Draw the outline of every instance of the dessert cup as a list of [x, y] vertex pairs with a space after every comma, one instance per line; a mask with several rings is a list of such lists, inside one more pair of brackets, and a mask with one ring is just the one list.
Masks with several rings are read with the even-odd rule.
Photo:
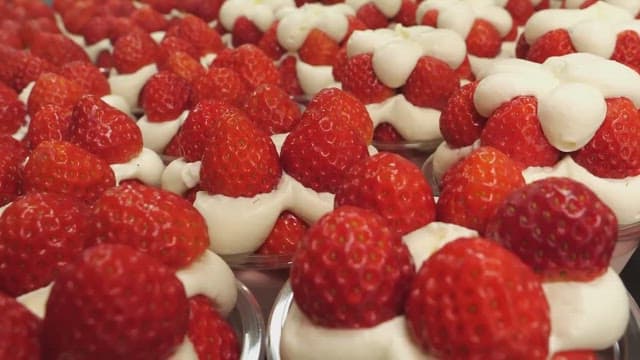
[[253, 360], [259, 360], [263, 358], [264, 354], [263, 346], [265, 339], [265, 324], [261, 309], [255, 297], [248, 287], [241, 282], [236, 280], [238, 292], [237, 302], [235, 308], [230, 314], [228, 320], [236, 332], [240, 345], [240, 355], [242, 359]]

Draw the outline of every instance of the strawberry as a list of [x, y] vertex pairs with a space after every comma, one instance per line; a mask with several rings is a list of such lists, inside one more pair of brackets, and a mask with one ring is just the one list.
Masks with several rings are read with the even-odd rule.
[[33, 42], [36, 35], [42, 32], [51, 33], [61, 33], [56, 23], [53, 19], [44, 17], [39, 18], [33, 18], [28, 20], [23, 23], [20, 29], [20, 34], [23, 42], [27, 47]]
[[547, 281], [589, 281], [603, 274], [608, 267], [617, 237], [617, 220], [612, 210], [584, 185], [568, 178], [549, 178], [533, 182], [509, 195], [487, 224], [487, 235], [515, 253]]
[[144, 6], [137, 8], [131, 13], [130, 18], [131, 20], [147, 32], [163, 31], [167, 29], [169, 23], [167, 19], [159, 12], [149, 6]]
[[109, 16], [95, 16], [88, 21], [84, 25], [81, 30], [81, 34], [84, 38], [86, 45], [92, 45], [104, 39], [110, 38], [113, 31], [113, 18]]
[[401, 4], [400, 8], [398, 12], [392, 19], [393, 22], [399, 23], [405, 26], [416, 26], [416, 13], [418, 5], [417, 1], [413, 0], [401, 0]]
[[606, 178], [623, 178], [638, 175], [640, 171], [640, 116], [633, 102], [626, 98], [606, 99], [607, 109], [605, 120], [588, 143], [571, 155], [575, 161], [596, 176]]
[[543, 133], [537, 113], [537, 99], [533, 96], [519, 96], [503, 104], [495, 110], [487, 120], [480, 137], [482, 145], [491, 146], [501, 151], [509, 156], [514, 160], [521, 162], [525, 167], [532, 166], [553, 166], [560, 158], [561, 152], [551, 145]]
[[209, 53], [216, 53], [220, 51], [224, 48], [224, 45], [219, 34], [214, 29], [209, 27], [205, 21], [193, 15], [187, 15], [171, 25], [167, 31], [166, 36], [176, 36], [185, 40], [192, 44], [198, 50], [200, 57]]
[[518, 26], [524, 26], [526, 22], [531, 16], [534, 12], [534, 7], [531, 0], [508, 0], [504, 7], [509, 12], [512, 17], [514, 24]]
[[93, 206], [93, 216], [96, 228], [95, 243], [118, 243], [128, 245], [149, 254], [171, 268], [178, 269], [186, 266], [199, 257], [207, 248], [209, 244], [208, 232], [204, 220], [198, 211], [190, 204], [179, 196], [164, 190], [154, 188], [133, 182], [106, 190]]
[[200, 173], [200, 183], [202, 188], [212, 194], [220, 194], [232, 197], [251, 197], [261, 193], [267, 193], [275, 189], [280, 180], [282, 172], [275, 146], [269, 137], [255, 126], [244, 113], [235, 111], [221, 116], [213, 122], [208, 135], [210, 139], [204, 151]]
[[66, 30], [74, 34], [80, 33], [83, 26], [92, 18], [96, 15], [98, 5], [93, 1], [79, 1], [60, 12]]
[[119, 38], [134, 32], [147, 33], [143, 28], [138, 25], [131, 19], [127, 17], [111, 17], [110, 22], [110, 29], [109, 38], [112, 44], [116, 43]]
[[288, 211], [286, 211], [280, 214], [273, 228], [267, 238], [256, 252], [259, 254], [270, 255], [281, 255], [293, 254], [296, 250], [300, 241], [307, 230], [308, 226], [305, 222], [294, 214]]
[[234, 23], [231, 30], [232, 40], [232, 44], [234, 47], [238, 47], [241, 45], [249, 43], [252, 44], [257, 45], [262, 37], [263, 33], [254, 23], [245, 16], [239, 16]]
[[341, 76], [342, 85], [344, 90], [351, 93], [364, 103], [366, 104], [382, 102], [395, 94], [395, 90], [387, 86], [380, 81], [374, 71], [372, 63], [372, 53], [363, 53], [349, 58], [343, 68], [339, 72]]
[[452, 147], [457, 148], [471, 145], [475, 141], [480, 138], [481, 132], [487, 119], [478, 114], [473, 101], [474, 94], [479, 82], [473, 82], [463, 86], [455, 91], [448, 100], [446, 105], [441, 114], [439, 124], [442, 135], [446, 142]]
[[46, 314], [43, 324], [43, 343], [46, 353], [53, 358], [64, 356], [75, 358], [99, 358], [156, 359], [168, 357], [184, 339], [188, 329], [189, 307], [184, 287], [172, 271], [153, 258], [124, 245], [104, 244], [86, 250], [78, 261], [62, 269], [53, 286], [46, 307]]
[[445, 172], [442, 182], [440, 197], [436, 207], [438, 220], [467, 227], [483, 233], [487, 222], [493, 215], [509, 193], [525, 185], [524, 179], [521, 173], [521, 166], [505, 154], [492, 147], [483, 146], [475, 150], [468, 156], [455, 164]]
[[555, 353], [552, 358], [552, 360], [596, 360], [599, 358], [594, 351], [590, 350], [579, 350], [577, 351], [566, 351]]
[[43, 74], [49, 72], [55, 72], [58, 68], [48, 61], [41, 58], [25, 52], [20, 52], [16, 57], [11, 59], [11, 72], [12, 74], [10, 82], [5, 82], [18, 92], [22, 91], [30, 82], [35, 81]]
[[357, 9], [356, 14], [357, 18], [362, 21], [366, 25], [368, 29], [374, 29], [385, 28], [389, 26], [389, 21], [387, 18], [376, 5], [374, 2], [366, 2], [361, 6]]
[[24, 46], [20, 31], [20, 24], [15, 21], [15, 24], [7, 25], [9, 22], [13, 23], [13, 21], [8, 19], [0, 22], [0, 44], [16, 49], [22, 49]]
[[206, 71], [201, 63], [186, 53], [181, 51], [173, 52], [166, 58], [165, 62], [160, 64], [159, 69], [162, 71], [169, 71], [176, 74], [187, 81], [192, 84], [205, 75]]
[[323, 31], [315, 28], [310, 30], [306, 38], [298, 50], [298, 53], [301, 60], [311, 65], [326, 65], [331, 66], [336, 54], [339, 49], [339, 44], [326, 33]]
[[54, 104], [50, 104], [42, 107], [32, 118], [25, 138], [25, 142], [29, 148], [33, 149], [42, 142], [48, 140], [67, 140], [69, 137], [69, 130], [71, 123], [71, 111]]
[[19, 198], [7, 207], [0, 218], [0, 277], [0, 289], [9, 295], [18, 296], [45, 286], [53, 281], [60, 268], [79, 257], [88, 239], [93, 236], [92, 223], [87, 206], [78, 200], [65, 195], [49, 193], [32, 193]]
[[109, 82], [96, 66], [89, 62], [73, 61], [65, 64], [61, 67], [59, 73], [69, 79], [73, 80], [81, 86], [83, 94], [91, 94], [102, 97], [111, 93]]
[[213, 99], [227, 102], [232, 105], [240, 107], [246, 100], [250, 93], [249, 86], [243, 78], [234, 70], [230, 68], [216, 67], [212, 67], [204, 75], [194, 79], [193, 83], [192, 102], [194, 104], [206, 99]]
[[293, 101], [286, 92], [277, 86], [270, 84], [263, 84], [256, 88], [247, 98], [243, 108], [255, 125], [268, 134], [272, 134], [285, 133], [291, 131], [297, 124], [301, 117], [301, 112], [298, 104]]
[[388, 123], [380, 123], [374, 130], [373, 141], [378, 143], [387, 144], [397, 144], [405, 141], [401, 134], [394, 128], [394, 126]]
[[446, 63], [436, 58], [428, 56], [423, 56], [418, 61], [405, 84], [402, 91], [407, 100], [416, 106], [433, 108], [442, 111], [445, 107], [449, 98], [459, 87], [459, 79], [454, 70], [449, 67]]
[[70, 131], [70, 141], [75, 144], [102, 158], [111, 164], [127, 162], [139, 154], [142, 148], [142, 136], [140, 130], [132, 119], [123, 112], [110, 106], [94, 95], [86, 95], [80, 99], [73, 110]]
[[346, 67], [348, 63], [349, 59], [347, 52], [347, 47], [342, 47], [337, 52], [333, 63], [332, 74], [336, 80], [342, 82], [343, 78], [346, 74]]
[[40, 32], [34, 36], [30, 45], [30, 52], [34, 55], [46, 59], [56, 66], [60, 66], [72, 61], [82, 61], [89, 62], [90, 60], [88, 55], [80, 46], [64, 35], [52, 33]]
[[307, 121], [301, 121], [298, 127], [289, 134], [284, 143], [280, 154], [283, 168], [286, 172], [304, 185], [318, 192], [328, 192], [335, 193], [341, 184], [348, 169], [358, 162], [368, 157], [367, 145], [358, 131], [347, 123], [343, 122], [341, 118], [331, 113], [319, 113], [316, 117]]
[[171, 72], [165, 71], [160, 71], [152, 76], [143, 87], [140, 96], [140, 103], [149, 121], [154, 122], [159, 122], [176, 119], [182, 112], [188, 108], [191, 91], [191, 86], [186, 80]]
[[326, 116], [334, 117], [340, 122], [347, 124], [358, 132], [363, 141], [367, 144], [371, 143], [373, 130], [373, 124], [366, 108], [363, 103], [352, 95], [344, 91], [334, 88], [328, 88], [322, 90], [315, 95], [308, 104], [304, 112], [302, 121], [317, 121]]
[[223, 0], [210, 0], [206, 1], [194, 0], [183, 0], [178, 3], [179, 7], [187, 7], [190, 1], [194, 4], [187, 11], [201, 18], [207, 22], [211, 22], [218, 19], [219, 12], [221, 5], [222, 7]]
[[577, 52], [576, 51], [571, 40], [569, 33], [566, 29], [556, 29], [546, 33], [540, 37], [532, 44], [531, 43], [526, 56], [526, 59], [532, 61], [540, 63], [544, 62], [548, 58], [554, 56], [559, 56]]
[[384, 217], [391, 229], [401, 236], [413, 231], [435, 220], [436, 210], [432, 192], [430, 187], [419, 168], [408, 160], [398, 155], [391, 153], [381, 152], [354, 165], [346, 174], [336, 193], [335, 206], [350, 205], [361, 207], [375, 211]]
[[95, 62], [96, 66], [107, 71], [111, 71], [111, 70], [114, 66], [114, 62], [112, 53], [109, 51], [105, 49], [106, 50], [103, 50], [98, 54]]
[[239, 73], [252, 88], [262, 84], [267, 83], [278, 85], [280, 84], [280, 76], [277, 68], [271, 59], [261, 50], [253, 44], [245, 44], [232, 50], [227, 49], [218, 54], [211, 67], [227, 67], [232, 69]]
[[236, 334], [230, 324], [215, 310], [214, 305], [211, 301], [202, 295], [199, 295], [189, 299], [189, 308], [190, 312], [189, 317], [188, 336], [194, 347], [199, 359], [209, 359], [232, 360], [240, 358], [240, 346]]
[[51, 104], [59, 106], [66, 110], [71, 108], [76, 104], [83, 94], [83, 90], [80, 84], [61, 75], [50, 73], [44, 73], [37, 79], [28, 99], [27, 104], [28, 114], [33, 117], [43, 106]]
[[481, 57], [487, 57], [489, 58], [497, 56], [500, 52], [501, 48], [501, 37], [497, 29], [489, 21], [478, 18], [474, 22], [469, 33], [466, 38], [467, 49], [469, 54]]
[[159, 12], [164, 14], [168, 14], [172, 9], [177, 8], [179, 1], [175, 0], [142, 0], [141, 2], [150, 6], [155, 10]]
[[186, 40], [183, 39], [176, 36], [165, 36], [160, 43], [160, 46], [158, 58], [158, 63], [161, 68], [164, 65], [170, 55], [176, 52], [180, 51], [185, 53], [191, 56], [195, 60], [199, 58], [199, 54], [197, 49], [191, 44]]
[[320, 218], [304, 236], [294, 256], [290, 278], [296, 304], [314, 324], [325, 327], [336, 328], [365, 328], [374, 326], [400, 314], [414, 273], [414, 266], [407, 247], [397, 235], [387, 227], [384, 219], [372, 211], [350, 206], [342, 206]]
[[88, 203], [92, 203], [107, 189], [115, 185], [114, 174], [106, 161], [70, 143], [59, 141], [46, 141], [41, 143], [33, 150], [24, 168], [24, 192], [49, 192], [65, 194], [78, 198]]
[[277, 37], [277, 33], [278, 21], [275, 21], [264, 33], [262, 37], [259, 41], [257, 45], [265, 54], [274, 60], [280, 59], [282, 55], [286, 53], [286, 50], [280, 45]]
[[133, 73], [145, 66], [154, 63], [157, 59], [159, 50], [158, 46], [148, 33], [140, 31], [134, 31], [118, 38], [113, 47], [113, 59], [115, 67], [120, 74]]
[[0, 135], [0, 206], [3, 206], [12, 201], [22, 193], [23, 169], [22, 165], [27, 155], [27, 151], [22, 144], [8, 135]]
[[632, 68], [638, 72], [640, 72], [640, 37], [636, 31], [632, 30], [627, 30], [620, 32], [617, 36], [616, 45], [613, 53], [610, 59], [624, 64]]
[[0, 134], [13, 134], [24, 124], [26, 113], [25, 106], [18, 98], [18, 94], [11, 88], [1, 82], [0, 83]]
[[40, 339], [42, 326], [41, 320], [37, 317], [21, 304], [11, 297], [0, 293], [0, 358], [6, 359], [25, 360], [34, 360], [41, 359], [41, 346]]
[[421, 348], [439, 358], [462, 359], [546, 359], [549, 352], [550, 318], [549, 307], [539, 279], [518, 257], [494, 242], [481, 238], [461, 238], [445, 245], [423, 263], [413, 281], [406, 305], [406, 315], [410, 332]]
[[289, 55], [281, 60], [278, 68], [281, 80], [281, 88], [285, 90], [289, 95], [294, 96], [300, 96], [304, 94], [298, 79], [296, 67], [297, 58], [293, 55]]
[[516, 43], [515, 52], [516, 58], [525, 59], [526, 59], [531, 46], [529, 44], [526, 40], [524, 33], [519, 36], [519, 37]]

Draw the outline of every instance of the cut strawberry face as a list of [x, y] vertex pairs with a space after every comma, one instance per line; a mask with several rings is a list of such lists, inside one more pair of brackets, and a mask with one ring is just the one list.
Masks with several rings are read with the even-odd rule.
[[0, 294], [0, 311], [3, 315], [0, 319], [0, 357], [6, 358], [27, 359], [38, 359], [41, 355], [41, 320], [37, 317], [25, 307], [13, 298], [4, 294]]

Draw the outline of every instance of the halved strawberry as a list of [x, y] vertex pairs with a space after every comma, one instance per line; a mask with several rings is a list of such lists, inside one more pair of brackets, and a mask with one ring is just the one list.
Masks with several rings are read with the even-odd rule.
[[253, 44], [244, 44], [237, 48], [233, 49], [227, 49], [219, 53], [211, 67], [228, 67], [239, 73], [253, 89], [261, 84], [268, 83], [278, 85], [280, 84], [280, 76], [277, 68], [271, 59], [261, 50]]
[[417, 106], [433, 108], [441, 111], [445, 108], [447, 101], [459, 86], [459, 79], [454, 70], [441, 60], [430, 56], [423, 56], [418, 61], [415, 67], [403, 87], [402, 92], [409, 102]]
[[250, 93], [249, 86], [245, 80], [233, 69], [224, 67], [211, 67], [204, 75], [194, 79], [193, 84], [192, 98], [191, 102], [195, 104], [206, 99], [219, 100], [227, 102], [232, 105], [240, 107], [247, 99]]
[[540, 63], [544, 62], [548, 58], [554, 56], [559, 56], [577, 52], [576, 51], [571, 40], [569, 33], [566, 29], [556, 29], [546, 33], [540, 37], [532, 44], [531, 43], [526, 55], [526, 59], [532, 61]]
[[374, 2], [366, 2], [361, 6], [357, 9], [356, 14], [357, 18], [363, 22], [367, 27], [369, 29], [374, 29], [385, 28], [389, 26], [389, 21], [387, 18], [376, 5]]
[[452, 147], [457, 148], [471, 145], [475, 141], [480, 138], [481, 132], [484, 125], [487, 120], [478, 113], [473, 102], [473, 98], [478, 82], [473, 82], [463, 86], [455, 91], [448, 100], [446, 105], [441, 114], [439, 124], [440, 130], [445, 141]]
[[286, 92], [277, 86], [270, 84], [263, 84], [258, 87], [247, 97], [243, 108], [251, 120], [261, 129], [268, 134], [272, 134], [285, 133], [291, 131], [297, 124], [301, 117], [301, 112], [298, 104], [293, 101]]
[[215, 29], [209, 27], [205, 21], [193, 15], [188, 15], [174, 22], [167, 31], [166, 36], [176, 36], [185, 40], [192, 44], [198, 50], [200, 57], [209, 53], [216, 53], [220, 51], [225, 47], [220, 36]]
[[305, 222], [294, 214], [288, 211], [286, 211], [280, 214], [274, 226], [269, 235], [257, 251], [258, 254], [264, 254], [268, 255], [275, 254], [293, 254], [296, 250], [299, 243], [307, 230], [308, 226]]
[[201, 359], [207, 358], [225, 360], [234, 360], [240, 358], [240, 346], [235, 331], [231, 326], [216, 310], [213, 303], [206, 297], [200, 295], [189, 299], [189, 317], [188, 336], [194, 347], [196, 352]]
[[50, 104], [59, 106], [65, 109], [72, 109], [73, 107], [83, 95], [83, 90], [81, 85], [73, 80], [57, 74], [51, 73], [44, 73], [37, 79], [28, 99], [27, 103], [28, 115], [33, 116], [43, 107]]
[[231, 30], [232, 38], [232, 45], [235, 47], [248, 43], [256, 45], [258, 44], [264, 33], [250, 20], [245, 16], [239, 16], [234, 23]]
[[299, 55], [301, 60], [311, 65], [331, 65], [339, 48], [339, 44], [326, 33], [323, 31], [315, 28], [310, 30], [306, 38], [298, 50]]
[[640, 72], [640, 37], [636, 31], [632, 30], [627, 30], [620, 32], [617, 36], [616, 45], [613, 53], [609, 59], [614, 60], [624, 64], [632, 68], [638, 72]]
[[28, 153], [25, 147], [19, 142], [8, 135], [0, 135], [0, 207], [16, 199], [22, 192], [23, 172], [23, 163]]
[[13, 359], [41, 359], [41, 320], [24, 306], [11, 297], [0, 293], [0, 328], [0, 358]]
[[474, 21], [474, 22], [469, 33], [466, 38], [467, 49], [468, 53], [476, 56], [489, 58], [497, 56], [500, 53], [502, 40], [500, 34], [493, 24], [486, 20], [479, 18]]
[[110, 86], [106, 78], [95, 65], [89, 62], [77, 61], [73, 61], [65, 64], [61, 67], [59, 73], [69, 79], [73, 80], [81, 86], [84, 94], [92, 94], [98, 96], [104, 96], [111, 93]]
[[114, 64], [119, 73], [133, 73], [145, 66], [156, 62], [158, 55], [158, 46], [148, 33], [140, 31], [134, 31], [122, 36], [116, 40], [112, 50]]
[[154, 122], [159, 122], [176, 119], [182, 112], [188, 108], [191, 92], [191, 86], [186, 80], [171, 72], [165, 71], [160, 71], [152, 76], [143, 87], [140, 96], [140, 103], [149, 121]]
[[52, 33], [40, 32], [34, 36], [30, 45], [30, 52], [34, 55], [46, 59], [53, 64], [57, 66], [61, 66], [72, 61], [82, 61], [89, 62], [90, 60], [86, 52], [80, 46], [64, 35]]
[[353, 94], [361, 101], [366, 104], [382, 102], [395, 94], [395, 90], [387, 86], [380, 81], [374, 71], [372, 63], [372, 53], [363, 53], [349, 58], [344, 66], [340, 71], [342, 85], [344, 90]]

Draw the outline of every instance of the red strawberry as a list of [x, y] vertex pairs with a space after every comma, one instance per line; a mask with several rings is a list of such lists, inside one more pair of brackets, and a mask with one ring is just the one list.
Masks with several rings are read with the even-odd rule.
[[110, 71], [114, 66], [114, 62], [112, 53], [109, 51], [105, 49], [100, 52], [97, 57], [95, 63], [97, 67]]
[[0, 134], [14, 134], [25, 122], [26, 111], [25, 106], [18, 98], [18, 94], [11, 88], [1, 82], [0, 83]]
[[424, 25], [432, 27], [437, 28], [437, 22], [439, 15], [439, 11], [436, 9], [432, 9], [425, 12], [420, 22], [423, 26]]
[[293, 254], [296, 250], [300, 241], [307, 230], [308, 226], [305, 222], [294, 214], [288, 211], [286, 211], [280, 214], [274, 226], [266, 240], [256, 252], [259, 254], [271, 255], [276, 254]]
[[446, 63], [436, 58], [428, 56], [423, 56], [419, 60], [405, 84], [402, 91], [408, 101], [417, 106], [433, 108], [439, 110], [444, 109], [450, 96], [459, 88], [459, 79], [454, 70], [449, 67]]
[[368, 157], [367, 145], [359, 132], [334, 114], [328, 113], [319, 113], [317, 117], [308, 121], [301, 121], [298, 127], [289, 134], [284, 143], [281, 152], [281, 159], [284, 170], [304, 185], [320, 192], [328, 192], [335, 193], [344, 179], [345, 174], [350, 167]]
[[35, 81], [43, 74], [49, 72], [56, 72], [57, 67], [48, 61], [25, 52], [21, 52], [14, 58], [10, 59], [11, 63], [11, 80], [5, 83], [11, 86], [15, 90], [19, 92], [23, 90], [30, 82]]
[[605, 272], [609, 264], [617, 237], [617, 220], [612, 210], [584, 185], [568, 178], [548, 178], [531, 183], [515, 191], [505, 199], [487, 225], [487, 236], [491, 237], [516, 254], [547, 281], [590, 281]]
[[206, 71], [201, 63], [186, 53], [181, 51], [177, 51], [168, 55], [167, 59], [158, 67], [162, 71], [169, 71], [176, 74], [187, 81], [192, 84], [205, 75]]
[[111, 93], [110, 86], [105, 76], [100, 71], [98, 68], [89, 62], [77, 61], [72, 61], [62, 66], [59, 73], [69, 79], [73, 80], [80, 85], [84, 94], [91, 94], [102, 97]]
[[253, 44], [246, 44], [232, 50], [230, 49], [222, 51], [214, 61], [211, 67], [228, 67], [239, 73], [248, 83], [253, 89], [261, 84], [268, 83], [278, 85], [280, 84], [280, 76], [277, 68], [271, 59], [261, 50]]
[[479, 82], [472, 82], [456, 90], [449, 99], [446, 106], [443, 110], [440, 117], [440, 130], [446, 142], [451, 146], [455, 148], [469, 146], [479, 138], [486, 119], [479, 114], [476, 109], [473, 100], [474, 94]]
[[640, 171], [640, 116], [634, 104], [628, 98], [606, 99], [607, 107], [607, 113], [604, 121], [591, 140], [583, 147], [572, 155], [573, 159], [579, 164], [598, 177], [611, 178], [623, 178], [638, 175]]
[[363, 103], [352, 95], [344, 91], [334, 88], [328, 88], [320, 91], [314, 96], [307, 106], [303, 114], [303, 121], [317, 121], [326, 116], [335, 117], [340, 122], [347, 124], [358, 132], [365, 143], [368, 144], [372, 141], [373, 124], [366, 108]]
[[164, 14], [168, 14], [172, 9], [177, 8], [179, 1], [175, 0], [142, 0], [141, 2], [145, 4], [147, 4], [157, 11]]
[[147, 33], [144, 29], [135, 23], [131, 18], [127, 17], [111, 17], [110, 24], [110, 31], [109, 38], [112, 44], [116, 42], [119, 38], [130, 33], [134, 32]]
[[8, 135], [0, 135], [0, 207], [14, 200], [22, 192], [23, 170], [22, 164], [27, 155], [27, 151], [22, 144]]
[[396, 154], [381, 152], [354, 165], [346, 174], [344, 180], [338, 189], [335, 199], [335, 206], [352, 205], [376, 211], [386, 219], [392, 230], [401, 236], [417, 229], [435, 220], [436, 211], [432, 191], [420, 169], [408, 160]]
[[528, 53], [530, 49], [530, 46], [528, 42], [527, 42], [523, 32], [519, 37], [516, 43], [515, 53], [516, 57], [522, 59], [526, 59]]
[[84, 248], [87, 241], [93, 235], [92, 224], [87, 206], [78, 200], [64, 195], [49, 193], [32, 193], [19, 198], [5, 210], [0, 218], [0, 269], [0, 289], [9, 295], [18, 296], [45, 286], [53, 281], [59, 269], [78, 258]]
[[23, 41], [21, 37], [20, 28], [20, 24], [15, 21], [15, 25], [7, 25], [7, 23], [14, 21], [6, 19], [0, 23], [0, 44], [16, 49], [23, 49]]
[[463, 359], [546, 359], [549, 352], [550, 318], [548, 304], [538, 277], [513, 254], [494, 242], [481, 238], [462, 238], [447, 244], [425, 261], [413, 281], [406, 307], [406, 314], [410, 332], [423, 349], [440, 358]]
[[210, 0], [206, 1], [194, 0], [183, 0], [179, 2], [179, 6], [183, 7], [187, 7], [187, 4], [191, 1], [194, 5], [190, 6], [188, 11], [208, 22], [218, 19], [219, 12], [221, 5], [222, 7], [223, 0]]
[[232, 45], [235, 47], [248, 43], [252, 44], [257, 45], [262, 37], [263, 33], [254, 23], [245, 16], [239, 16], [234, 23], [231, 30], [232, 38]]
[[118, 38], [115, 42], [112, 53], [115, 67], [119, 73], [133, 73], [145, 66], [156, 62], [159, 50], [158, 46], [148, 33], [140, 31], [134, 31]]
[[496, 109], [488, 119], [481, 133], [481, 144], [493, 147], [508, 155], [514, 160], [521, 162], [525, 167], [532, 166], [553, 166], [559, 159], [562, 153], [549, 143], [542, 130], [537, 113], [537, 99], [533, 96], [519, 96], [505, 103]]
[[637, 32], [630, 30], [626, 30], [618, 33], [615, 49], [610, 59], [624, 64], [632, 68], [638, 72], [640, 72], [640, 37]]
[[0, 358], [6, 359], [25, 360], [34, 360], [41, 359], [41, 347], [40, 341], [42, 321], [21, 304], [11, 297], [0, 293]]
[[346, 32], [343, 38], [340, 43], [340, 47], [345, 47], [347, 42], [354, 31], [359, 30], [367, 30], [367, 27], [365, 23], [364, 23], [359, 19], [355, 16], [351, 15], [347, 15], [348, 27]]
[[90, 60], [86, 52], [77, 44], [67, 37], [61, 34], [48, 33], [44, 32], [40, 32], [34, 36], [31, 43], [30, 50], [33, 55], [46, 59], [55, 65], [60, 66], [72, 61], [82, 61], [89, 62]]
[[342, 46], [336, 54], [335, 58], [333, 63], [332, 74], [336, 80], [342, 82], [343, 78], [346, 74], [346, 67], [348, 63], [349, 59], [347, 52], [347, 48]]
[[110, 163], [123, 163], [128, 161], [139, 154], [142, 148], [142, 136], [140, 130], [129, 116], [117, 109], [112, 107], [93, 95], [86, 95], [80, 99], [74, 108], [70, 130], [70, 141], [75, 144], [102, 158]]
[[140, 95], [140, 103], [149, 121], [154, 122], [159, 122], [176, 119], [182, 112], [188, 108], [191, 91], [191, 86], [186, 80], [171, 72], [165, 71], [160, 71], [152, 76], [144, 86]]
[[159, 51], [158, 62], [159, 66], [163, 66], [170, 55], [176, 52], [180, 51], [185, 53], [191, 56], [195, 60], [199, 58], [199, 54], [197, 49], [191, 44], [186, 40], [183, 39], [176, 36], [165, 36], [160, 43], [160, 47]]
[[195, 104], [206, 99], [211, 99], [225, 101], [232, 105], [240, 107], [246, 100], [250, 93], [249, 86], [243, 78], [234, 70], [230, 68], [216, 67], [212, 67], [204, 75], [194, 79], [192, 97], [192, 103]]
[[540, 63], [544, 62], [548, 58], [554, 56], [559, 56], [577, 52], [576, 51], [571, 41], [570, 35], [566, 29], [556, 29], [546, 33], [540, 37], [532, 44], [531, 43], [525, 59]]
[[24, 168], [24, 192], [50, 192], [70, 195], [91, 204], [107, 189], [115, 185], [114, 174], [107, 162], [83, 149], [69, 143], [58, 141], [44, 141], [33, 150]]
[[552, 360], [597, 360], [598, 358], [595, 352], [591, 350], [580, 350], [578, 351], [567, 351], [555, 353], [552, 358]]
[[447, 170], [443, 178], [440, 195], [437, 205], [437, 218], [441, 221], [461, 225], [484, 233], [487, 221], [490, 219], [509, 193], [525, 185], [524, 179], [521, 173], [522, 169], [519, 164], [512, 160], [505, 154], [494, 148], [484, 146], [479, 148]]
[[339, 44], [326, 33], [320, 30], [314, 28], [309, 32], [301, 47], [297, 50], [301, 60], [311, 65], [332, 65], [335, 56], [339, 49]]
[[42, 107], [32, 118], [25, 139], [26, 144], [32, 149], [42, 142], [48, 140], [67, 140], [69, 137], [69, 130], [71, 123], [71, 111], [54, 104], [50, 104]]
[[170, 26], [165, 36], [176, 36], [185, 40], [192, 44], [198, 51], [200, 56], [210, 53], [216, 53], [220, 51], [224, 48], [220, 35], [203, 20], [193, 15], [187, 15], [174, 23]]
[[133, 182], [106, 190], [93, 206], [93, 216], [96, 228], [95, 243], [118, 243], [128, 245], [147, 253], [171, 268], [178, 269], [188, 265], [205, 251], [209, 244], [208, 232], [202, 215], [190, 204], [179, 196], [164, 190], [154, 188]]
[[140, 359], [163, 358], [169, 356], [184, 339], [188, 329], [189, 307], [182, 284], [170, 269], [151, 257], [124, 245], [104, 244], [86, 250], [78, 261], [62, 269], [54, 284], [46, 306], [46, 314], [43, 324], [43, 342], [46, 353], [52, 357], [69, 356], [75, 358], [117, 358]]
[[366, 104], [382, 102], [395, 94], [395, 90], [387, 86], [380, 81], [374, 71], [372, 63], [372, 53], [364, 53], [349, 58], [343, 68], [339, 72], [341, 76], [342, 85], [344, 90], [353, 94], [360, 100]]
[[113, 18], [109, 16], [95, 16], [88, 21], [81, 29], [81, 33], [87, 45], [92, 45], [104, 39], [107, 39], [111, 37], [113, 26]]
[[526, 22], [529, 18], [534, 12], [534, 7], [531, 0], [508, 0], [504, 8], [511, 14], [514, 24], [518, 26], [524, 26]]
[[400, 314], [414, 273], [414, 266], [407, 247], [397, 235], [387, 227], [384, 219], [372, 211], [349, 206], [343, 206], [324, 216], [310, 228], [303, 238], [297, 251], [294, 256], [291, 271], [291, 284], [296, 304], [309, 318], [312, 322], [320, 326], [335, 328], [363, 328], [375, 326]]
[[231, 112], [221, 116], [212, 123], [212, 127], [208, 134], [210, 140], [205, 148], [200, 173], [200, 183], [202, 188], [212, 194], [221, 194], [232, 197], [251, 197], [261, 193], [268, 193], [276, 187], [280, 179], [282, 172], [275, 146], [269, 137], [255, 126], [244, 113], [236, 112]]
[[280, 87], [270, 84], [263, 84], [255, 89], [248, 97], [243, 108], [251, 120], [262, 130], [268, 134], [272, 134], [285, 133], [291, 131], [297, 124], [301, 116], [301, 112], [299, 106]]
[[71, 6], [65, 7], [65, 9], [60, 12], [66, 30], [74, 34], [80, 33], [82, 28], [89, 20], [95, 16], [97, 9], [97, 4], [93, 1], [80, 1], [82, 2], [77, 2]]
[[286, 51], [279, 43], [277, 36], [277, 32], [278, 22], [276, 21], [266, 30], [262, 37], [259, 41], [257, 45], [265, 54], [274, 60], [279, 60]]
[[402, 142], [406, 140], [402, 136], [391, 124], [387, 123], [380, 123], [374, 130], [373, 141], [378, 143], [387, 144], [397, 144]]
[[397, 14], [393, 17], [392, 21], [399, 23], [405, 26], [412, 26], [416, 25], [416, 13], [418, 5], [417, 1], [413, 0], [401, 0], [401, 6]]
[[367, 2], [358, 8], [356, 14], [357, 18], [362, 21], [366, 25], [368, 29], [374, 29], [385, 28], [389, 26], [389, 21], [387, 18], [375, 4], [374, 2]]
[[162, 31], [166, 30], [169, 23], [167, 19], [159, 12], [149, 6], [143, 6], [136, 9], [131, 13], [130, 18], [131, 20], [143, 29], [148, 32]]
[[71, 109], [76, 104], [83, 94], [83, 90], [80, 84], [61, 75], [50, 73], [44, 73], [37, 79], [28, 99], [27, 108], [30, 116], [34, 116], [43, 106], [51, 104], [59, 106], [65, 109]]
[[190, 312], [189, 319], [188, 336], [194, 347], [199, 359], [209, 359], [232, 360], [240, 358], [240, 346], [234, 330], [231, 326], [215, 309], [212, 302], [204, 296], [200, 295], [189, 299], [189, 306]]
[[480, 57], [495, 57], [500, 53], [502, 40], [498, 30], [489, 21], [478, 18], [474, 22], [469, 33], [466, 38], [466, 42], [468, 53]]
[[298, 79], [296, 67], [297, 58], [293, 55], [289, 55], [281, 60], [278, 69], [280, 74], [281, 80], [281, 88], [285, 90], [289, 95], [294, 96], [299, 96], [304, 94]]

